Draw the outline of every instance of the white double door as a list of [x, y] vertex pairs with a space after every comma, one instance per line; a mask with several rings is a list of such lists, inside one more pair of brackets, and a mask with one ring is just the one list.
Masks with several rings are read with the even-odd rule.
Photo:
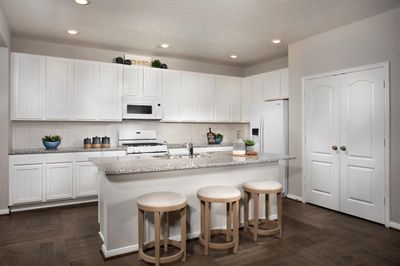
[[305, 80], [306, 100], [305, 106], [306, 152], [306, 201], [318, 205], [384, 224], [384, 176], [385, 154], [385, 99], [384, 78], [387, 70], [383, 67], [378, 67], [332, 76]]

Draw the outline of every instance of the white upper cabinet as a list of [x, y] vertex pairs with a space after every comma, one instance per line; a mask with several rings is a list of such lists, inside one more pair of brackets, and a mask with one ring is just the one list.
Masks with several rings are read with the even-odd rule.
[[163, 71], [163, 79], [162, 94], [163, 120], [168, 121], [176, 121], [180, 120], [179, 107], [181, 96], [181, 72], [179, 71], [167, 70], [169, 71]]
[[143, 96], [148, 97], [159, 97], [161, 96], [162, 84], [162, 71], [161, 69], [153, 68], [144, 68], [143, 72]]
[[251, 101], [252, 79], [249, 77], [247, 77], [242, 79], [242, 121], [244, 122], [248, 122], [250, 121], [251, 113], [251, 105], [252, 107]]
[[230, 107], [231, 121], [234, 122], [241, 122], [242, 120], [242, 80], [241, 78], [237, 78], [231, 77], [230, 80]]
[[288, 85], [289, 79], [288, 68], [284, 69], [281, 69], [280, 72], [281, 90], [280, 95], [281, 93], [281, 98], [289, 98], [289, 83]]
[[11, 114], [13, 119], [38, 120], [43, 119], [44, 113], [44, 105], [46, 66], [45, 57], [41, 56], [33, 55], [12, 53], [12, 59], [11, 61], [13, 74], [12, 83], [12, 103]]
[[198, 74], [198, 89], [199, 91], [197, 101], [197, 119], [201, 122], [205, 122], [214, 121], [215, 95], [215, 76], [206, 74]]
[[263, 75], [263, 82], [264, 100], [270, 100], [277, 99], [281, 98], [280, 91], [280, 70], [275, 70], [277, 71], [268, 72], [264, 74]]
[[74, 65], [75, 69], [74, 74], [74, 120], [98, 120], [98, 111], [99, 75], [99, 63], [90, 61], [76, 60]]
[[123, 68], [123, 95], [130, 96], [143, 96], [143, 67], [138, 66], [134, 66], [124, 65]]
[[261, 120], [262, 112], [263, 94], [263, 75], [256, 75], [258, 76], [253, 76], [251, 79], [251, 95], [250, 122], [251, 127], [259, 128]]
[[123, 70], [121, 65], [115, 64], [103, 63], [100, 64], [99, 101], [99, 120], [120, 121], [122, 120], [122, 80]]
[[64, 120], [68, 120], [72, 119], [72, 108], [73, 84], [74, 80], [73, 79], [74, 72], [73, 74], [74, 63], [73, 60], [61, 58], [48, 57], [46, 61], [46, 71], [45, 110], [45, 119]]
[[216, 122], [230, 122], [230, 100], [231, 102], [230, 95], [230, 87], [231, 83], [230, 81], [230, 77], [224, 76], [216, 76], [216, 83], [215, 104], [215, 118]]
[[181, 90], [180, 105], [179, 103], [180, 109], [180, 121], [197, 121], [197, 105], [199, 93], [198, 84], [198, 74], [194, 73], [186, 72], [182, 72], [181, 77], [182, 81]]

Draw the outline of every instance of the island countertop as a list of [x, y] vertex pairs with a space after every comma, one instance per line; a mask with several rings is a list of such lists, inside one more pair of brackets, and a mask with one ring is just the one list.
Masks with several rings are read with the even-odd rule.
[[229, 166], [254, 164], [263, 163], [270, 163], [277, 162], [281, 160], [285, 160], [296, 159], [292, 156], [272, 154], [264, 154], [263, 156], [247, 157], [235, 156], [230, 152], [216, 152], [210, 153], [199, 154], [198, 157], [191, 158], [187, 157], [182, 157], [168, 158], [167, 156], [161, 157], [152, 157], [141, 159], [139, 159], [127, 156], [122, 157], [98, 158], [94, 158], [90, 159], [100, 170], [104, 171], [106, 175], [119, 175], [166, 171], [180, 170], [202, 168]]

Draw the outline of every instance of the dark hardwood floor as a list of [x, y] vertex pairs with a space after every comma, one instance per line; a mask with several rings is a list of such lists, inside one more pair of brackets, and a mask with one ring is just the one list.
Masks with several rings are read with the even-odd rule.
[[[400, 232], [374, 223], [307, 204], [285, 199], [283, 207], [284, 213], [284, 228], [282, 240], [269, 237], [260, 237], [258, 242], [253, 242], [251, 236], [240, 230], [240, 251], [237, 255], [224, 251], [211, 251], [209, 256], [203, 256], [203, 250], [197, 240], [188, 241], [188, 259], [186, 265], [318, 265], [400, 265]], [[91, 204], [72, 207], [65, 207], [17, 213], [6, 216], [0, 216], [0, 265], [83, 265], [148, 265], [139, 261], [136, 253], [104, 261], [100, 253], [101, 240], [98, 235], [99, 226], [97, 222], [97, 205]]]

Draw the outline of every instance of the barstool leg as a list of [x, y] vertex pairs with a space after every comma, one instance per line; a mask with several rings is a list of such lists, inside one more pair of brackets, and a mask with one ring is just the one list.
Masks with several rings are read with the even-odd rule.
[[231, 237], [231, 223], [232, 225], [231, 218], [231, 211], [232, 207], [230, 202], [226, 203], [226, 219], [227, 217], [226, 224], [226, 240], [227, 242], [230, 241]]
[[237, 253], [239, 248], [239, 201], [237, 201], [233, 203], [233, 236], [235, 244], [233, 251], [235, 253]]
[[256, 241], [257, 241], [258, 232], [258, 228], [259, 210], [259, 194], [257, 193], [253, 193], [252, 198], [253, 196], [254, 210], [254, 215], [253, 219], [254, 223], [253, 228], [253, 240]]
[[210, 216], [211, 206], [210, 208], [211, 203], [209, 202], [205, 202], [205, 214], [204, 221], [205, 219], [204, 228], [204, 238], [205, 246], [204, 244], [205, 251], [205, 255], [208, 255], [209, 244], [210, 240], [210, 222], [211, 218]]
[[155, 238], [155, 265], [158, 266], [160, 265], [160, 212], [154, 212], [154, 220]]
[[248, 232], [248, 223], [249, 219], [248, 215], [249, 205], [249, 196], [248, 192], [244, 191], [244, 232]]
[[180, 217], [181, 235], [181, 249], [183, 250], [184, 254], [182, 258], [182, 262], [186, 262], [186, 233], [187, 235], [186, 228], [186, 207], [184, 207], [180, 212]]
[[163, 243], [164, 248], [164, 252], [167, 253], [168, 249], [168, 245], [169, 227], [169, 213], [167, 212], [164, 213], [165, 219], [165, 220], [163, 224], [163, 239], [164, 245]]
[[269, 220], [269, 194], [265, 194], [265, 222], [267, 223]]
[[277, 209], [278, 218], [279, 234], [278, 236], [281, 240], [282, 236], [282, 193], [278, 193], [277, 196], [277, 200], [278, 204]]
[[[139, 251], [143, 249], [144, 243], [144, 211], [139, 209], [138, 212], [138, 224], [139, 246]], [[140, 256], [139, 255], [139, 259], [142, 260]]]
[[204, 235], [205, 229], [204, 231], [205, 219], [205, 203], [204, 201], [200, 201], [201, 207], [201, 232], [200, 236], [203, 240], [205, 236]]

